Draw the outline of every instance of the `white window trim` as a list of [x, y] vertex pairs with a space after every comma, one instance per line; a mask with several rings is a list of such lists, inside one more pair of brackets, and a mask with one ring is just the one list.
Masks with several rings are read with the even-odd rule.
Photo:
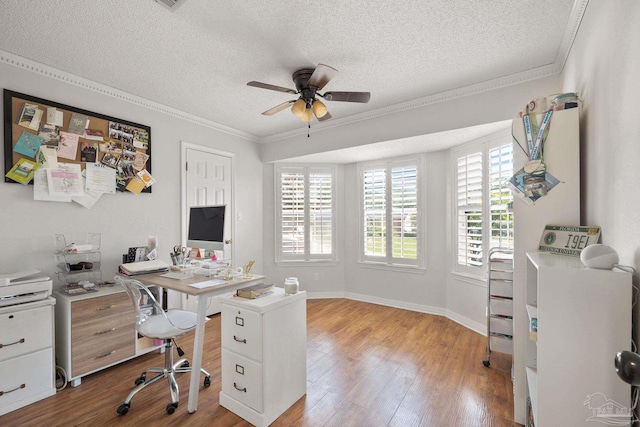
[[[274, 217], [275, 221], [274, 227], [275, 233], [275, 263], [280, 266], [291, 266], [304, 264], [315, 265], [319, 263], [323, 263], [323, 265], [337, 265], [338, 261], [336, 244], [337, 238], [337, 199], [336, 195], [337, 169], [335, 165], [286, 164], [276, 166], [274, 175], [275, 201], [275, 213]], [[293, 170], [304, 171], [305, 179], [305, 253], [300, 255], [286, 254], [282, 254], [282, 219], [281, 214], [282, 190], [280, 186], [280, 182], [281, 174], [283, 170], [295, 171]], [[309, 252], [309, 243], [310, 225], [308, 221], [309, 209], [309, 182], [308, 177], [309, 173], [315, 171], [330, 172], [332, 177], [332, 218], [331, 225], [332, 231], [331, 254], [319, 254], [311, 255]]]
[[[490, 205], [486, 199], [486, 192], [489, 187], [489, 174], [485, 170], [485, 165], [488, 165], [488, 154], [491, 149], [497, 147], [507, 144], [511, 139], [510, 128], [487, 136], [452, 149], [451, 150], [451, 163], [452, 167], [451, 178], [451, 216], [452, 220], [451, 245], [451, 273], [469, 280], [477, 279], [486, 282], [487, 274], [488, 250], [483, 250], [483, 267], [477, 267], [465, 266], [457, 263], [457, 224], [458, 216], [457, 193], [457, 158], [482, 151], [483, 171], [482, 183], [483, 187], [483, 202], [482, 206], [483, 218], [490, 218]], [[483, 235], [486, 239], [490, 232], [490, 221], [483, 221]], [[483, 237], [483, 245], [486, 244]]]
[[[357, 163], [358, 175], [358, 211], [359, 215], [358, 222], [358, 263], [365, 267], [377, 268], [390, 270], [423, 273], [426, 269], [426, 206], [425, 185], [426, 165], [425, 154], [415, 156], [409, 156], [398, 158], [393, 158], [370, 162]], [[417, 222], [418, 226], [417, 239], [417, 257], [416, 261], [399, 258], [366, 256], [364, 252], [364, 209], [363, 202], [364, 198], [363, 175], [365, 170], [386, 168], [389, 178], [391, 169], [402, 165], [417, 165]], [[387, 232], [387, 248], [391, 247], [390, 241], [392, 234]], [[390, 194], [390, 185], [387, 181], [387, 201]], [[389, 229], [388, 224], [390, 216], [387, 214], [387, 229]]]

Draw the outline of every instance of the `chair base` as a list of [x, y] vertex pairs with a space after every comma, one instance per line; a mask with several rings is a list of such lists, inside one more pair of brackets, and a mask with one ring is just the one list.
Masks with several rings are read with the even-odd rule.
[[[131, 401], [138, 392], [161, 379], [166, 378], [168, 382], [171, 399], [171, 403], [167, 405], [166, 410], [167, 414], [172, 414], [179, 405], [179, 389], [174, 374], [192, 372], [192, 370], [187, 359], [181, 358], [177, 362], [173, 363], [173, 347], [172, 340], [165, 340], [165, 368], [155, 367], [147, 368], [135, 381], [136, 387], [129, 393], [124, 402], [117, 409], [117, 413], [124, 416], [128, 411], [131, 405]], [[200, 370], [204, 377], [203, 386], [208, 387], [211, 383], [210, 375], [205, 369]], [[157, 373], [151, 378], [147, 378], [147, 373]]]

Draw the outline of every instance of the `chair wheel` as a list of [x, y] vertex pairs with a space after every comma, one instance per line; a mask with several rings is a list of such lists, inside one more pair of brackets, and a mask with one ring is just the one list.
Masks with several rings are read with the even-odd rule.
[[178, 406], [178, 402], [174, 403], [172, 403], [168, 404], [166, 408], [166, 412], [169, 414], [173, 414]]
[[146, 377], [147, 376], [143, 375], [142, 376], [136, 379], [135, 381], [135, 385], [138, 386], [140, 384], [145, 382], [146, 381]]
[[190, 365], [188, 361], [185, 361], [182, 365], [183, 368], [188, 368]]
[[130, 405], [128, 404], [121, 404], [117, 409], [117, 413], [120, 415], [125, 415], [128, 411], [130, 407]]
[[205, 376], [203, 383], [204, 388], [205, 387], [209, 387], [211, 384], [211, 380], [210, 376]]
[[486, 367], [490, 367], [490, 362], [489, 360], [485, 360], [484, 362], [483, 360], [483, 365]]

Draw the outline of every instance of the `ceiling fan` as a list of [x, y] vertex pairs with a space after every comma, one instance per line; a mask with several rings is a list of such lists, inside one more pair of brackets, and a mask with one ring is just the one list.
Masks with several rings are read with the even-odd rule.
[[255, 81], [250, 81], [246, 85], [260, 88], [300, 95], [297, 99], [287, 101], [263, 112], [262, 115], [272, 115], [291, 106], [291, 112], [305, 122], [312, 122], [314, 114], [319, 121], [329, 120], [331, 116], [325, 104], [315, 96], [318, 96], [328, 101], [367, 103], [370, 98], [370, 92], [326, 92], [322, 94], [318, 92], [337, 74], [338, 70], [320, 63], [316, 68], [304, 68], [293, 72], [292, 79], [297, 90]]

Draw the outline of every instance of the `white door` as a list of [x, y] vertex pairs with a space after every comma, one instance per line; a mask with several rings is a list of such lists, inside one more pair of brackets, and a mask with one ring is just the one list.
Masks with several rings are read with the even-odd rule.
[[[230, 261], [234, 258], [232, 249], [234, 213], [233, 208], [233, 187], [232, 154], [188, 143], [182, 141], [182, 243], [186, 243], [187, 226], [189, 206], [226, 205], [224, 233], [225, 247], [223, 252], [216, 251], [217, 259]], [[189, 297], [185, 294], [179, 293], [174, 293], [169, 298], [169, 306], [173, 308], [180, 308], [191, 311], [197, 312], [196, 297]], [[207, 301], [207, 315], [221, 312], [221, 307], [215, 297]]]
[[[185, 155], [186, 202], [184, 208], [185, 220], [187, 220], [190, 206], [226, 205], [224, 232], [225, 245], [223, 253], [217, 253], [218, 259], [232, 259], [232, 227], [233, 219], [232, 186], [232, 162], [230, 157], [206, 151], [204, 147], [196, 148], [186, 147]], [[186, 228], [183, 233], [183, 241], [186, 242]]]

